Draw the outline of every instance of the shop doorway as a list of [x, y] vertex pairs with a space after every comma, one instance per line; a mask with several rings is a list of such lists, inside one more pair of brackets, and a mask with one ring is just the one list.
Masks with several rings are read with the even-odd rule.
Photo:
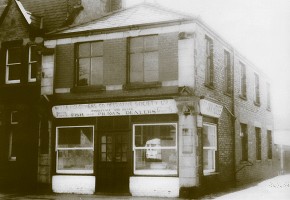
[[131, 161], [130, 160], [130, 148], [131, 150], [130, 144], [129, 131], [125, 132], [102, 132], [99, 136], [98, 162], [97, 166], [96, 191], [102, 192], [115, 193], [124, 193], [129, 191], [129, 185], [130, 165]]

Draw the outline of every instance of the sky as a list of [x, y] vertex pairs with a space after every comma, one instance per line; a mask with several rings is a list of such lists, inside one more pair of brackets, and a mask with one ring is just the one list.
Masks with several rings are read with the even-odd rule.
[[272, 104], [275, 120], [275, 128], [282, 129], [290, 129], [290, 0], [126, 0], [126, 6], [129, 7], [139, 3], [145, 2], [155, 3], [165, 7], [192, 15], [200, 18], [228, 42], [237, 50], [265, 73], [266, 73], [271, 80]]

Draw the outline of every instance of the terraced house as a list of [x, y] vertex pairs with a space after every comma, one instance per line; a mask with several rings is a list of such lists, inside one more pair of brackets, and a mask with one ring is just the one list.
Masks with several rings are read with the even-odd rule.
[[[82, 0], [68, 5], [70, 13], [60, 26], [44, 32], [43, 39], [39, 52], [41, 56], [41, 66], [37, 71], [39, 75], [38, 94], [33, 99], [38, 102], [36, 111], [37, 115], [32, 121], [38, 129], [34, 135], [26, 131], [36, 142], [34, 152], [36, 162], [32, 165], [39, 170], [35, 174], [38, 183], [44, 183], [56, 193], [100, 193], [114, 192], [129, 193], [134, 196], [164, 196], [168, 197], [187, 196], [266, 178], [277, 174], [276, 158], [272, 142], [273, 119], [271, 111], [270, 92], [270, 82], [266, 76], [209, 27], [199, 19], [149, 4], [143, 4], [128, 8], [123, 8], [123, 1], [96, 1], [100, 15], [88, 14], [87, 10], [93, 10], [90, 1]], [[9, 152], [9, 136], [1, 152], [1, 162], [14, 163], [6, 159]], [[6, 114], [1, 127], [4, 131], [2, 135], [10, 135], [7, 127], [11, 126]], [[10, 122], [15, 121], [12, 113]], [[3, 83], [3, 88], [7, 88], [7, 83]], [[1, 68], [8, 69], [5, 63]]]

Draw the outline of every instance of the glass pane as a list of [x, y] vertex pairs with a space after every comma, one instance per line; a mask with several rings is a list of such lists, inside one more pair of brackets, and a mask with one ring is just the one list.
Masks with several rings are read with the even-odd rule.
[[107, 144], [107, 150], [108, 152], [112, 152], [113, 151], [112, 144]]
[[127, 154], [126, 153], [122, 153], [122, 162], [127, 162]]
[[77, 170], [86, 171], [86, 170], [90, 171], [90, 174], [93, 170], [93, 150], [59, 150], [58, 153], [58, 164], [57, 169], [60, 170], [74, 170], [79, 171]]
[[89, 58], [85, 58], [83, 59], [79, 59], [79, 76], [78, 85], [81, 86], [85, 86], [90, 84], [90, 60]]
[[154, 146], [155, 147], [169, 147], [167, 146], [175, 147], [176, 145], [176, 125], [174, 124], [165, 124], [163, 125], [136, 125], [135, 128], [135, 146], [138, 147], [145, 147], [149, 148]]
[[65, 148], [84, 147], [93, 147], [93, 128], [91, 127], [74, 127], [70, 128], [58, 128], [58, 148]]
[[91, 60], [92, 63], [91, 64], [92, 68], [91, 69], [92, 76], [91, 74], [91, 85], [99, 85], [103, 84], [103, 58], [101, 57], [93, 57]]
[[107, 143], [112, 143], [112, 136], [107, 136]]
[[203, 169], [209, 171], [214, 171], [215, 169], [214, 165], [215, 161], [215, 155], [214, 157], [215, 151], [213, 150], [204, 149], [203, 152]]
[[141, 53], [136, 53], [134, 54], [130, 54], [130, 82], [143, 82], [143, 54]]
[[143, 51], [143, 37], [137, 37], [135, 38], [131, 38], [130, 43], [130, 53], [144, 52]]
[[106, 152], [106, 144], [102, 144], [101, 147], [101, 152]]
[[8, 49], [8, 63], [6, 64], [21, 63], [21, 48], [17, 47], [15, 48]]
[[79, 44], [79, 58], [84, 57], [89, 57], [91, 53], [90, 47], [90, 43], [81, 43], [83, 44]]
[[101, 161], [106, 161], [106, 153], [102, 153], [101, 156]]
[[7, 68], [9, 68], [9, 74], [8, 79], [11, 80], [20, 80], [21, 69], [21, 65], [19, 64], [15, 64], [17, 65], [11, 65]]
[[144, 47], [146, 52], [151, 51], [157, 51], [158, 49], [158, 36], [156, 35], [154, 36], [148, 36], [144, 37]]
[[172, 149], [165, 149], [161, 150], [161, 149], [148, 150], [138, 149], [139, 150], [135, 150], [135, 174], [142, 174], [163, 175], [176, 175], [177, 173], [177, 155], [176, 150]]
[[38, 54], [37, 56], [36, 46], [30, 46], [30, 61], [37, 61], [37, 58]]
[[113, 159], [111, 158], [113, 158], [112, 153], [112, 152], [109, 153], [108, 151], [107, 156], [107, 162], [112, 162]]
[[158, 52], [149, 52], [144, 54], [144, 82], [151, 82], [158, 81], [159, 79], [158, 59]]
[[92, 54], [90, 55], [95, 56], [102, 56], [103, 54], [103, 42], [94, 42], [92, 43], [91, 44], [91, 48]]
[[30, 66], [31, 71], [30, 78], [36, 78], [37, 72], [37, 63], [31, 63]]
[[122, 161], [121, 158], [122, 157], [121, 153], [117, 152], [119, 153], [116, 153], [116, 157], [115, 158], [116, 162], [121, 162]]
[[101, 138], [101, 142], [104, 143], [106, 143], [106, 136], [102, 136]]
[[203, 128], [203, 146], [206, 147], [212, 147], [216, 148], [216, 126], [214, 126], [204, 125]]

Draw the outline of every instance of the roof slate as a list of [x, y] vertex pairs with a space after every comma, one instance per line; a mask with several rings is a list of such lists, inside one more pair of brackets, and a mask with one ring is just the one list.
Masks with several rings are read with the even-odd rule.
[[115, 12], [109, 14], [103, 17], [84, 24], [72, 27], [68, 27], [63, 29], [60, 29], [48, 34], [57, 34], [74, 33], [93, 30], [100, 30], [114, 28], [142, 25], [168, 22], [173, 21], [177, 21], [188, 20], [193, 19], [193, 17], [175, 12], [150, 4], [140, 4], [136, 6]]

